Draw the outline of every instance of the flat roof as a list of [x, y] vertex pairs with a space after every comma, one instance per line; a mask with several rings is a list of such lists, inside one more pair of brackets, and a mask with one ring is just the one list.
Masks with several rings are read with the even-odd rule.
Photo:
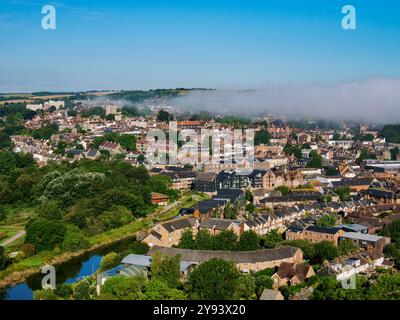
[[383, 237], [367, 234], [360, 233], [354, 232], [346, 232], [346, 233], [341, 236], [341, 237], [346, 238], [366, 241], [375, 242], [381, 239], [383, 239]]

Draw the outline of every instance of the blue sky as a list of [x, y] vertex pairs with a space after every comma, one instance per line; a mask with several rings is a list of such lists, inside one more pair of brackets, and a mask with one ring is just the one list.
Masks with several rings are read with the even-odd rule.
[[[48, 90], [141, 89], [176, 87], [210, 87], [224, 89], [263, 89], [273, 85], [301, 85], [332, 84], [353, 81], [360, 81], [375, 77], [400, 78], [400, 3], [395, 0], [213, 0], [182, 1], [178, 0], [148, 0], [78, 1], [0, 0], [0, 92], [20, 92]], [[41, 7], [47, 4], [54, 4], [57, 10], [57, 30], [45, 31], [41, 28]], [[341, 25], [341, 8], [347, 4], [354, 5], [357, 10], [357, 30], [342, 30]]]

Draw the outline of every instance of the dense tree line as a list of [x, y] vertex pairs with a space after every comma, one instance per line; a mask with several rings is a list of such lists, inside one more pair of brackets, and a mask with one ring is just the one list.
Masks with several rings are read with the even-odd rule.
[[170, 189], [171, 181], [168, 177], [150, 177], [145, 167], [133, 167], [129, 164], [122, 161], [116, 161], [112, 162], [85, 160], [72, 164], [66, 163], [57, 164], [53, 163], [41, 168], [36, 165], [31, 155], [2, 151], [0, 155], [0, 206], [2, 213], [2, 220], [6, 220], [10, 214], [5, 209], [4, 205], [20, 206], [33, 208], [35, 212], [26, 226], [27, 233], [25, 243], [33, 246], [33, 253], [40, 251], [58, 248], [66, 251], [79, 249], [88, 245], [86, 238], [93, 235], [128, 224], [137, 218], [145, 216], [154, 210], [155, 206], [151, 202], [151, 192], [160, 192], [170, 195], [172, 200], [178, 196], [177, 192]]
[[179, 248], [200, 250], [243, 251], [250, 251], [260, 249], [260, 238], [254, 231], [245, 231], [239, 238], [232, 230], [222, 230], [218, 235], [213, 235], [207, 230], [201, 230], [194, 236], [191, 230], [185, 230], [178, 246]]

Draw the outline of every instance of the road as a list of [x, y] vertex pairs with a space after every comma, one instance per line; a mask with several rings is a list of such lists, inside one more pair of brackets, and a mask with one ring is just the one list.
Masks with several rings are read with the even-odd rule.
[[23, 230], [22, 230], [20, 231], [12, 237], [8, 239], [1, 243], [0, 242], [0, 246], [3, 246], [4, 247], [22, 237], [27, 233]]

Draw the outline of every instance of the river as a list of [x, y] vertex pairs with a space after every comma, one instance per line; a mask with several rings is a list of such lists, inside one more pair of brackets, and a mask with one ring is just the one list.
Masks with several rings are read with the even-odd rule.
[[[135, 242], [135, 239], [128, 239], [84, 255], [78, 258], [74, 258], [69, 261], [56, 266], [56, 278], [57, 284], [66, 283], [72, 283], [94, 274], [99, 269], [102, 257], [103, 256], [110, 252], [115, 252], [119, 253], [129, 249], [131, 245]], [[44, 275], [39, 273], [30, 277], [24, 282], [8, 288], [0, 292], [0, 300], [33, 300], [33, 291], [41, 289], [41, 282]]]

